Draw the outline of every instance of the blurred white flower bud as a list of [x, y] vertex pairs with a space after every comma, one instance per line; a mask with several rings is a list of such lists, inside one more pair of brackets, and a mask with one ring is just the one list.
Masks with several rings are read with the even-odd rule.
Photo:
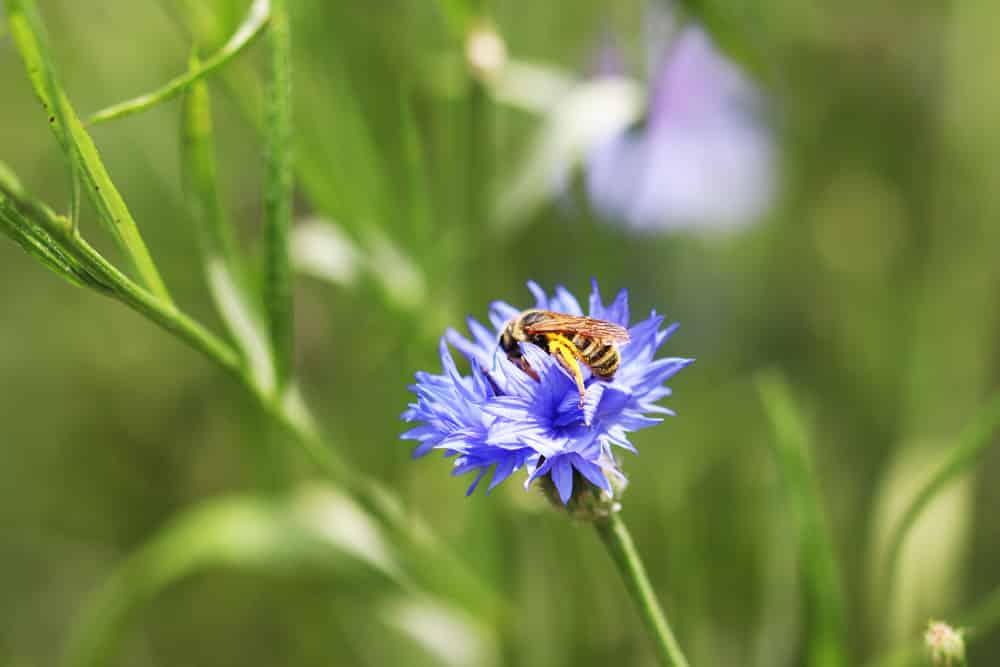
[[485, 80], [494, 79], [503, 69], [507, 62], [507, 53], [506, 46], [502, 38], [491, 24], [486, 22], [479, 22], [467, 32], [465, 44], [465, 55], [468, 65], [475, 76], [480, 79]]
[[934, 664], [939, 667], [961, 667], [965, 665], [965, 644], [962, 630], [957, 630], [946, 623], [932, 620], [928, 623], [928, 628], [925, 634], [925, 642], [930, 652]]

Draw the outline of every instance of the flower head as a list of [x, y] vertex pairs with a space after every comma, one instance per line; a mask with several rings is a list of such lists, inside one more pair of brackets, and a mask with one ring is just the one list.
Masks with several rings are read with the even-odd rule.
[[945, 622], [931, 620], [925, 635], [925, 643], [929, 650], [935, 665], [946, 667], [958, 667], [964, 664], [965, 658], [965, 644], [962, 630], [957, 630]]
[[[581, 407], [577, 386], [570, 372], [549, 353], [530, 343], [520, 343], [521, 351], [537, 380], [498, 352], [498, 338], [508, 322], [522, 311], [503, 302], [494, 302], [489, 310], [490, 328], [473, 319], [468, 319], [469, 337], [450, 329], [439, 343], [443, 374], [418, 373], [411, 389], [418, 398], [401, 417], [408, 422], [423, 422], [400, 437], [418, 442], [413, 454], [416, 458], [437, 449], [454, 458], [454, 474], [476, 473], [467, 493], [471, 494], [492, 467], [489, 491], [523, 467], [529, 472], [526, 487], [539, 478], [551, 488], [564, 506], [591, 486], [613, 496], [611, 480], [625, 481], [612, 448], [635, 450], [627, 434], [657, 423], [672, 412], [656, 402], [671, 394], [664, 382], [694, 360], [682, 358], [653, 358], [677, 325], [662, 328], [664, 318], [653, 311], [648, 318], [631, 325], [627, 293], [624, 289], [606, 306], [594, 282], [587, 315], [628, 328], [631, 340], [619, 348], [620, 366], [610, 381], [598, 380], [581, 364], [587, 394]], [[551, 298], [534, 282], [527, 284], [536, 299], [534, 308], [578, 316], [585, 315], [578, 301], [567, 289], [558, 286]], [[462, 375], [454, 362], [449, 343], [469, 361], [471, 373]]]

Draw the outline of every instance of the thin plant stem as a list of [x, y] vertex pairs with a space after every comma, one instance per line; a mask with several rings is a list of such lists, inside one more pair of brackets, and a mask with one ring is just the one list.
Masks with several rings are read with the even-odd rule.
[[814, 667], [834, 667], [847, 664], [845, 653], [846, 633], [842, 583], [833, 544], [823, 510], [819, 485], [811, 460], [809, 448], [810, 430], [795, 404], [786, 381], [778, 373], [765, 373], [756, 378], [757, 389], [766, 412], [774, 427], [775, 437], [769, 440], [778, 470], [785, 487], [797, 529], [799, 557], [804, 602], [809, 616], [808, 664]]
[[291, 270], [289, 254], [289, 235], [291, 224], [293, 187], [291, 97], [291, 64], [289, 18], [284, 0], [273, 0], [271, 24], [269, 34], [271, 80], [265, 108], [264, 129], [267, 156], [264, 189], [264, 272], [263, 299], [269, 324], [270, 338], [277, 390], [281, 392], [287, 385], [292, 374], [293, 359], [294, 313]]
[[595, 523], [597, 531], [617, 566], [635, 606], [646, 625], [655, 642], [658, 657], [661, 664], [667, 667], [688, 667], [688, 663], [675, 637], [659, 604], [642, 562], [626, 526], [617, 513], [613, 512], [608, 517]]
[[[234, 342], [240, 349], [257, 385], [264, 394], [273, 391], [275, 384], [269, 336], [262, 312], [262, 305], [256, 293], [251, 289], [240, 257], [234, 232], [225, 215], [219, 195], [214, 154], [214, 143], [208, 85], [201, 81], [192, 85], [184, 101], [182, 161], [186, 198], [192, 217], [198, 227], [203, 268], [205, 277], [218, 311]], [[197, 67], [197, 58], [192, 58], [192, 67]]]
[[85, 122], [89, 125], [94, 125], [147, 110], [179, 94], [192, 84], [202, 79], [231, 60], [253, 41], [263, 31], [270, 17], [270, 0], [254, 0], [246, 17], [237, 30], [221, 49], [204, 60], [199, 67], [190, 69], [183, 74], [177, 76], [156, 90], [113, 105], [92, 114]]
[[0, 232], [4, 233], [17, 243], [27, 252], [36, 258], [47, 268], [75, 286], [81, 287], [87, 285], [103, 291], [103, 285], [95, 282], [83, 267], [70, 255], [57, 246], [51, 235], [44, 229], [22, 215], [7, 197], [0, 186]]
[[81, 190], [82, 186], [79, 172], [74, 168], [71, 175], [71, 192], [68, 217], [74, 230], [79, 228], [81, 212]]

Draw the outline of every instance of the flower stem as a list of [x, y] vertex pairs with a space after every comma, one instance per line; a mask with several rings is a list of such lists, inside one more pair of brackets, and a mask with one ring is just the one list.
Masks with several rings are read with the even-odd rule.
[[271, 9], [271, 23], [269, 33], [271, 76], [265, 104], [264, 132], [266, 144], [266, 166], [264, 184], [264, 225], [263, 230], [264, 264], [263, 299], [270, 328], [270, 337], [277, 387], [280, 392], [287, 387], [293, 372], [294, 352], [294, 311], [291, 266], [289, 256], [289, 238], [292, 215], [293, 185], [291, 100], [291, 54], [289, 18], [284, 0], [274, 0]]
[[179, 94], [196, 82], [205, 78], [218, 68], [226, 64], [252, 42], [265, 28], [270, 18], [270, 2], [266, 0], [254, 0], [243, 22], [222, 48], [196, 67], [189, 68], [187, 72], [177, 76], [156, 90], [113, 105], [92, 114], [86, 121], [86, 125], [94, 125], [147, 110]]
[[688, 663], [677, 641], [657, 600], [653, 589], [641, 560], [626, 526], [616, 513], [611, 513], [607, 518], [597, 522], [595, 526], [608, 551], [622, 575], [626, 587], [656, 644], [658, 656], [662, 665], [669, 667], [688, 667]]

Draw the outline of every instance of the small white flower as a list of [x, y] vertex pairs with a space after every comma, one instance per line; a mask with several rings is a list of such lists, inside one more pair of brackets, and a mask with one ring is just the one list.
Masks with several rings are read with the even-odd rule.
[[496, 77], [507, 64], [507, 51], [505, 43], [502, 38], [494, 28], [487, 23], [481, 23], [469, 31], [466, 37], [465, 48], [465, 54], [468, 65], [477, 76], [482, 79], [491, 79]]
[[965, 664], [965, 644], [962, 630], [958, 630], [943, 622], [931, 620], [925, 635], [925, 641], [935, 665], [942, 667], [959, 667]]

